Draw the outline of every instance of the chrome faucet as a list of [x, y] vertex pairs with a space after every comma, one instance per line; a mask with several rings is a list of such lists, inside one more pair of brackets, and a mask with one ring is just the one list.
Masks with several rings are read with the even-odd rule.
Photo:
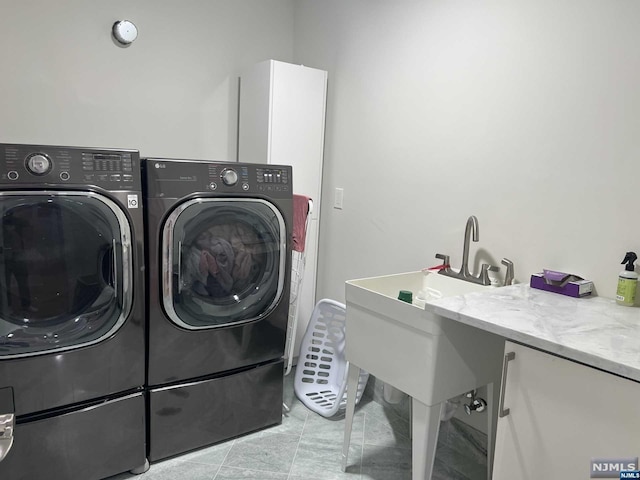
[[477, 277], [470, 273], [468, 264], [469, 260], [469, 253], [470, 241], [478, 242], [479, 238], [479, 226], [477, 217], [471, 215], [466, 222], [462, 259], [462, 263], [459, 273], [451, 269], [448, 261], [450, 256], [440, 254], [436, 254], [436, 258], [443, 259], [443, 266], [439, 271], [440, 274], [447, 276], [464, 280], [473, 283], [483, 285], [490, 285], [491, 281], [488, 274], [489, 270], [497, 272], [498, 268], [486, 264], [482, 264], [480, 273]]

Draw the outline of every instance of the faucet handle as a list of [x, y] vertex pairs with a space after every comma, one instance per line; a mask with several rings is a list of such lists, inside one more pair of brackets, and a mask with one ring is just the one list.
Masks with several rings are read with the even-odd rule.
[[490, 276], [489, 278], [488, 272], [491, 271], [497, 271], [494, 269], [498, 269], [500, 268], [487, 264], [482, 264], [481, 269], [480, 275], [478, 277], [481, 281], [482, 286], [483, 285], [490, 285], [491, 283]]
[[514, 265], [512, 261], [506, 258], [503, 258], [501, 262], [506, 268], [505, 278], [504, 283], [505, 286], [512, 285], [514, 282]]
[[450, 266], [450, 257], [451, 256], [438, 253], [434, 256], [437, 258], [442, 260], [443, 262], [442, 266]]
[[498, 266], [487, 264], [482, 264], [482, 269], [479, 278], [482, 282], [480, 282], [484, 285], [500, 285], [500, 281], [494, 277], [490, 277], [488, 272], [498, 272], [502, 269]]

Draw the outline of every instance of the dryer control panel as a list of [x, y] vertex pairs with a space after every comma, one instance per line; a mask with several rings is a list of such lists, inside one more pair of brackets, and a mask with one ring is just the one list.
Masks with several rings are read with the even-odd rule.
[[11, 144], [0, 144], [0, 184], [22, 186], [34, 184], [41, 186], [81, 186], [94, 185], [109, 190], [141, 190], [141, 184], [139, 168], [139, 152], [134, 150], [96, 149], [90, 148]]
[[262, 195], [274, 198], [286, 198], [292, 196], [292, 170], [290, 166], [285, 166], [228, 162], [215, 162], [191, 160], [159, 159], [146, 159], [142, 161], [145, 165], [147, 196], [152, 197], [160, 197], [179, 198], [194, 193], [201, 193]]

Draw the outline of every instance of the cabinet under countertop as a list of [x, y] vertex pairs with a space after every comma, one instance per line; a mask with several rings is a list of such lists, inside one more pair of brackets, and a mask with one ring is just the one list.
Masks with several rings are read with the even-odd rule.
[[533, 480], [546, 479], [583, 480], [587, 478], [619, 478], [619, 470], [635, 470], [640, 449], [640, 418], [637, 414], [637, 400], [640, 394], [640, 384], [554, 355], [507, 341], [505, 345], [505, 362], [499, 418], [497, 425], [492, 480]]
[[425, 305], [427, 310], [442, 316], [501, 336], [507, 339], [545, 351], [640, 383], [640, 308], [620, 306], [614, 300], [601, 297], [574, 298], [534, 289], [525, 284], [520, 284], [435, 300]]

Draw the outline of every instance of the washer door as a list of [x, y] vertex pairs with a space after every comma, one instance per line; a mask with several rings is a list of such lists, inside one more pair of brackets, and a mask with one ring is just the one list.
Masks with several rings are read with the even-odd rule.
[[0, 197], [0, 358], [23, 357], [62, 351], [96, 343], [112, 335], [124, 322], [131, 310], [132, 290], [131, 228], [125, 214], [113, 201], [101, 195], [90, 192], [3, 192]]
[[286, 239], [285, 223], [281, 214], [271, 203], [258, 199], [213, 199], [194, 199], [183, 204], [171, 213], [164, 225], [162, 243], [163, 301], [165, 310], [172, 321], [182, 327], [190, 330], [220, 327], [257, 320], [271, 312], [281, 298], [285, 279]]

